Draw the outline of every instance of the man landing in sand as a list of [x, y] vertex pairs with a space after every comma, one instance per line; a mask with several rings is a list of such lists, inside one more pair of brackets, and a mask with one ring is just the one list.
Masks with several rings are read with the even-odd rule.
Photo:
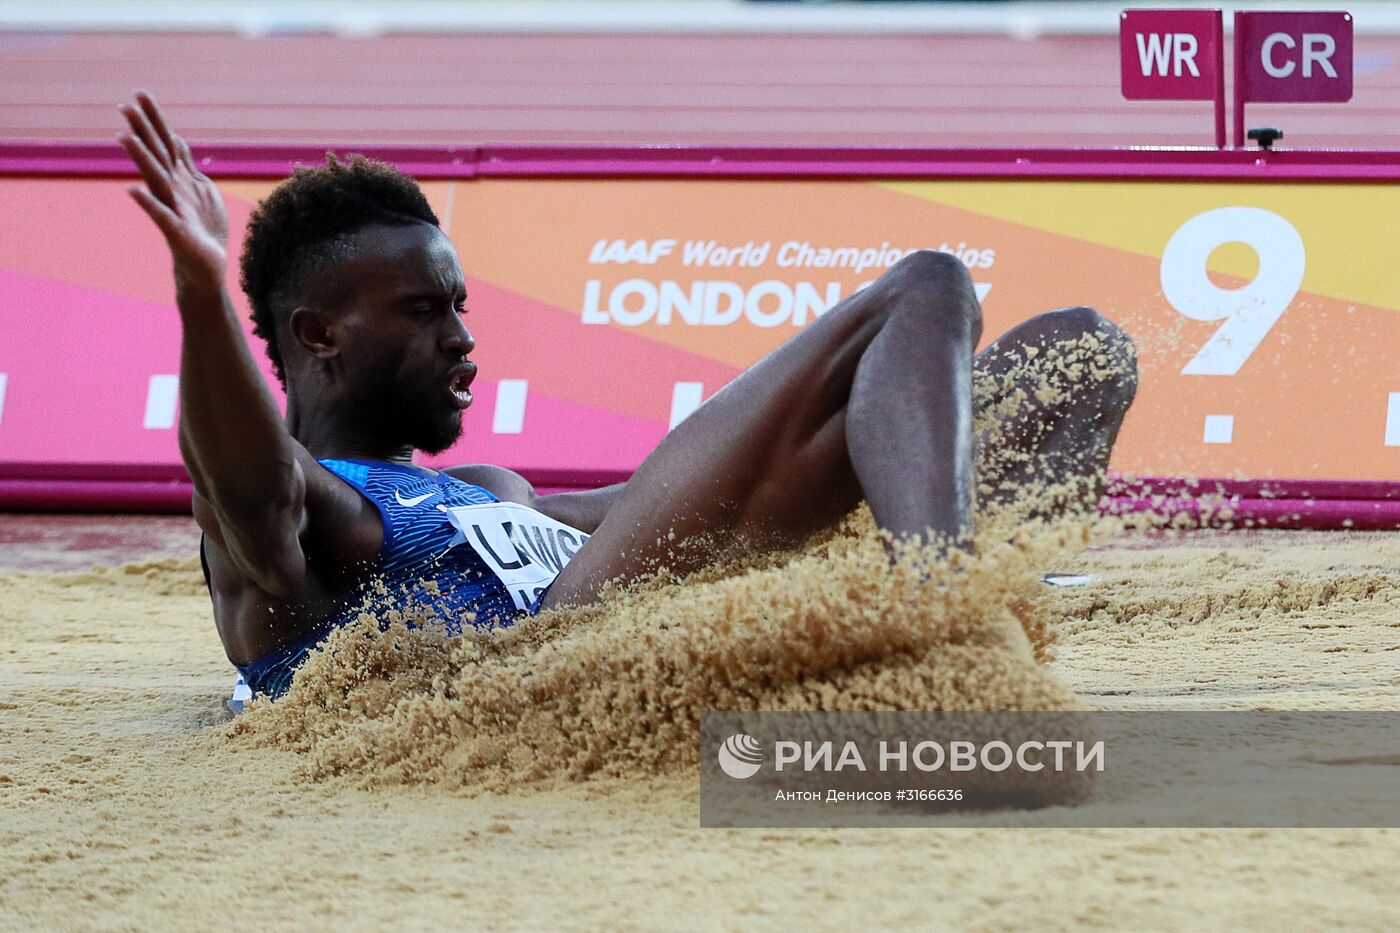
[[[963, 263], [936, 251], [912, 254], [734, 380], [664, 438], [627, 483], [593, 491], [543, 496], [514, 471], [482, 464], [434, 472], [412, 465], [414, 451], [441, 452], [458, 439], [476, 368], [469, 358], [475, 344], [462, 319], [468, 291], [459, 259], [416, 183], [385, 165], [356, 157], [297, 172], [262, 203], [251, 219], [242, 257], [243, 285], [288, 403], [284, 420], [249, 351], [225, 286], [227, 222], [220, 195], [147, 96], [121, 108], [132, 130], [120, 138], [147, 183], [130, 192], [164, 234], [174, 258], [182, 341], [179, 439], [192, 481], [216, 623], [226, 650], [254, 690], [275, 696], [285, 689], [297, 664], [332, 628], [351, 619], [361, 590], [371, 581], [411, 603], [430, 604], [449, 626], [507, 624], [531, 612], [595, 602], [608, 581], [627, 583], [663, 565], [682, 575], [715, 559], [715, 550], [695, 542], [742, 541], [751, 546], [790, 547], [838, 521], [863, 499], [890, 538], [961, 549], [971, 542], [978, 443], [1006, 445], [1018, 467], [980, 481], [985, 489], [1087, 477], [1091, 502], [1136, 384], [1131, 343], [1120, 329], [1086, 307], [1049, 312], [1018, 326], [976, 356], [982, 315]], [[1088, 340], [1115, 373], [1068, 395], [1037, 392], [1019, 366], [1036, 351], [1069, 340]], [[973, 374], [1020, 400], [1003, 429], [979, 439], [973, 433]], [[519, 529], [535, 534], [535, 560]]]

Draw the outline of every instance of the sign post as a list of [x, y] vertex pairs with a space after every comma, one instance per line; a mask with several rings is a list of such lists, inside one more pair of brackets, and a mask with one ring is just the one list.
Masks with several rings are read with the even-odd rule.
[[1226, 143], [1225, 123], [1224, 54], [1222, 11], [1216, 10], [1129, 10], [1122, 13], [1120, 19], [1120, 61], [1122, 94], [1127, 100], [1215, 100], [1215, 145], [1223, 150]]
[[1297, 102], [1347, 102], [1353, 95], [1353, 19], [1348, 12], [1236, 12], [1234, 20], [1234, 147], [1243, 148], [1245, 141], [1244, 107], [1247, 101]]

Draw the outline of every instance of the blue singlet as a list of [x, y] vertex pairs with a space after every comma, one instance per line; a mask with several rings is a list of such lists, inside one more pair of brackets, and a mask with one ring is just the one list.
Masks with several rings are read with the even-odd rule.
[[[382, 515], [384, 534], [381, 549], [364, 574], [366, 580], [380, 579], [397, 607], [426, 609], [443, 620], [450, 634], [460, 634], [463, 623], [478, 627], [509, 624], [540, 606], [538, 596], [522, 611], [504, 582], [449, 520], [445, 508], [486, 505], [500, 501], [488, 491], [444, 474], [392, 463], [327, 459], [319, 462], [370, 500]], [[295, 670], [310, 651], [336, 627], [356, 619], [362, 608], [356, 601], [307, 634], [238, 669], [251, 690], [276, 698], [286, 691]], [[424, 580], [433, 581], [435, 592], [421, 585]], [[578, 531], [578, 544], [588, 536]]]

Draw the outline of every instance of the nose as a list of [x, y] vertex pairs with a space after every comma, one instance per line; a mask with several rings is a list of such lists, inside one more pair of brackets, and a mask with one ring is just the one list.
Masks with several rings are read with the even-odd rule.
[[475, 341], [463, 322], [461, 317], [455, 313], [450, 316], [451, 320], [445, 333], [442, 344], [442, 349], [449, 354], [464, 357], [470, 354], [476, 347]]

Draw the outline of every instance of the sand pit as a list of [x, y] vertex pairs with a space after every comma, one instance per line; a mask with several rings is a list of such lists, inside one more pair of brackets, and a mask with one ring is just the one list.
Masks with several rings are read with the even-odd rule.
[[[233, 680], [211, 624], [187, 520], [0, 519], [0, 566], [0, 597], [0, 927], [153, 928], [207, 924], [271, 927], [298, 925], [689, 928], [706, 925], [1123, 927], [1269, 926], [1394, 928], [1400, 917], [1392, 903], [1400, 830], [699, 830], [692, 749], [677, 744], [681, 711], [729, 702], [816, 709], [865, 697], [870, 706], [933, 701], [954, 709], [1017, 691], [1022, 704], [1130, 709], [1396, 709], [1400, 702], [1400, 536], [1219, 531], [1118, 538], [1053, 568], [1097, 577], [1088, 588], [1029, 588], [1033, 547], [984, 566], [982, 630], [960, 630], [968, 606], [922, 616], [882, 614], [839, 575], [806, 604], [776, 594], [755, 608], [767, 568], [706, 583], [707, 613], [745, 619], [744, 628], [716, 632], [684, 623], [640, 646], [638, 636], [659, 623], [654, 595], [632, 598], [605, 632], [586, 634], [580, 619], [560, 620], [477, 649], [418, 643], [421, 675], [385, 666], [354, 683], [331, 661], [292, 694], [286, 711], [260, 710], [235, 727], [222, 706]], [[751, 631], [824, 633], [797, 653], [771, 654]], [[157, 558], [101, 570], [72, 570], [84, 555], [110, 563], [143, 554]], [[1054, 657], [1037, 667], [1015, 621], [1032, 619], [1031, 640]], [[861, 544], [835, 542], [849, 562], [863, 561]], [[543, 754], [571, 755], [560, 769], [539, 767]], [[833, 624], [831, 605], [866, 613]], [[929, 665], [930, 651], [960, 660]]]

